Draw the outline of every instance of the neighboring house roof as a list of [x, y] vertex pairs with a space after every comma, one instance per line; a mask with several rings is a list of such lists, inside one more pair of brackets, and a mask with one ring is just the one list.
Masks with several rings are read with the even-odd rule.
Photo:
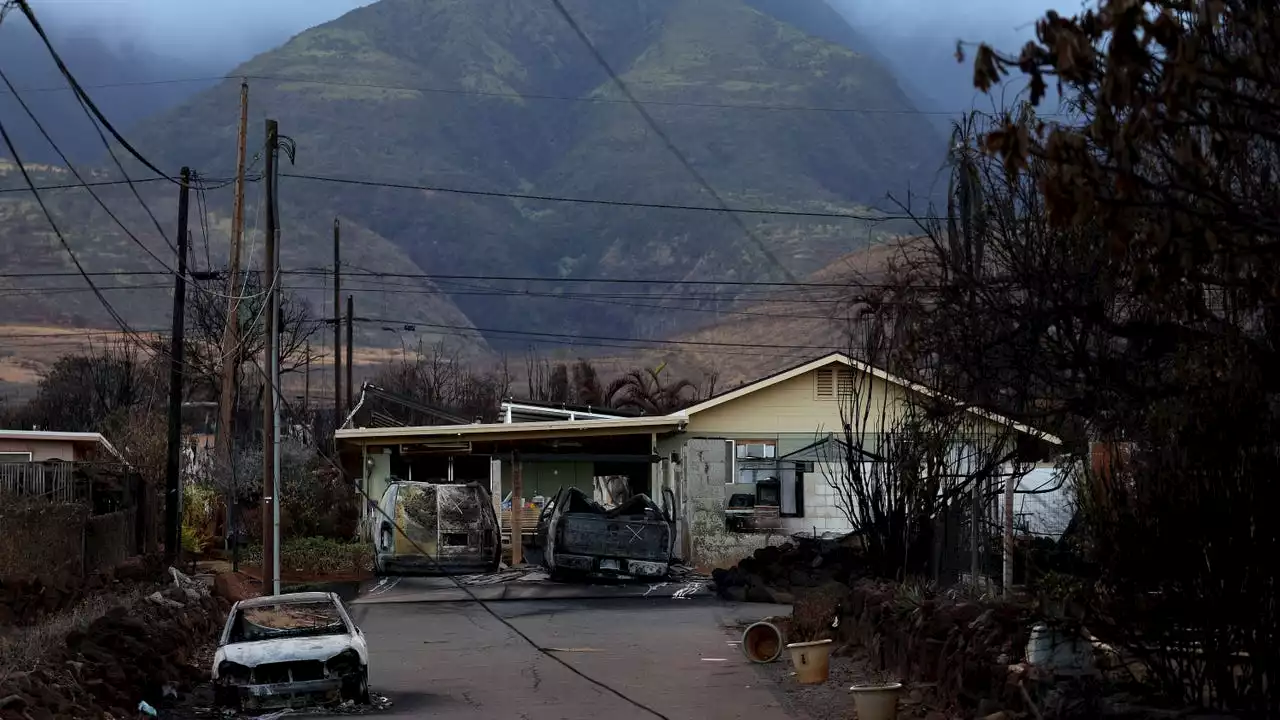
[[[355, 426], [357, 416], [361, 416], [362, 426], [377, 428], [448, 425], [466, 425], [471, 421], [436, 407], [425, 404], [366, 382], [361, 389], [360, 399], [342, 424], [342, 429], [350, 429]], [[425, 419], [427, 423], [419, 422]]]
[[551, 437], [634, 434], [645, 434], [680, 429], [687, 421], [687, 417], [678, 413], [672, 415], [590, 420], [508, 423], [480, 423], [432, 426], [381, 428], [344, 428], [334, 432], [337, 440], [397, 442], [425, 439], [448, 440], [462, 442], [473, 440], [489, 441], [511, 439], [531, 439], [541, 437]]
[[104, 450], [123, 462], [124, 458], [101, 433], [91, 432], [67, 432], [28, 430], [0, 430], [0, 439], [57, 442], [63, 442], [75, 444], [93, 444], [101, 446]]
[[[927, 387], [852, 358], [843, 352], [833, 352], [719, 394], [683, 410], [681, 414], [691, 416], [761, 390], [787, 381], [828, 366], [834, 363], [842, 365], [928, 397], [946, 398], [945, 396]], [[1018, 431], [1056, 445], [1062, 445], [1061, 439], [986, 410], [969, 407], [967, 411], [995, 423], [1008, 426]]]
[[637, 417], [640, 413], [612, 408], [526, 400], [519, 400], [509, 398], [501, 404], [502, 415], [510, 422], [523, 422], [559, 419], [603, 419]]

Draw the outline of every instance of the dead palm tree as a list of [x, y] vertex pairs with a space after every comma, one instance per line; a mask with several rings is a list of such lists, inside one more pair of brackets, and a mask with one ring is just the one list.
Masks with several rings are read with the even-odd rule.
[[686, 378], [665, 385], [661, 377], [662, 369], [634, 369], [612, 382], [605, 391], [606, 404], [616, 409], [635, 410], [647, 415], [665, 415], [692, 405], [698, 400], [698, 388]]

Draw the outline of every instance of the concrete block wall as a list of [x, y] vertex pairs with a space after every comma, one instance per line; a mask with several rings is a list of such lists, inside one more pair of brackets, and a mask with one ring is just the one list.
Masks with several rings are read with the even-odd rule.
[[824, 473], [822, 467], [816, 467], [814, 472], [805, 473], [803, 481], [804, 517], [796, 518], [783, 518], [783, 527], [789, 532], [798, 532], [824, 534], [841, 534], [850, 532], [852, 528], [842, 508], [839, 495], [828, 480], [829, 472]]

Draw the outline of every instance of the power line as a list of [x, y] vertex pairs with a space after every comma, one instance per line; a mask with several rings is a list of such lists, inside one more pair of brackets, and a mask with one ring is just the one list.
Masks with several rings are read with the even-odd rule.
[[[551, 101], [609, 105], [616, 104], [632, 105], [631, 100], [594, 96], [578, 96], [534, 93], [496, 92], [457, 88], [447, 88], [270, 75], [250, 74], [161, 79], [107, 83], [80, 86], [87, 90], [218, 82], [230, 80], [258, 80], [270, 82], [406, 91], [432, 94], [517, 100]], [[956, 117], [964, 114], [968, 110], [923, 110], [915, 108], [859, 108], [835, 106], [793, 105], [653, 100], [636, 100], [644, 106], [677, 107], [774, 112], [800, 112], [842, 114]], [[25, 92], [64, 92], [73, 88], [63, 86], [20, 88]], [[1054, 117], [1060, 113], [1039, 114], [1040, 117]]]
[[[596, 284], [751, 287], [808, 289], [813, 288], [846, 289], [852, 288], [885, 289], [899, 287], [893, 283], [850, 280], [843, 282], [797, 282], [729, 280], [697, 280], [658, 278], [620, 278], [581, 276], [538, 276], [393, 272], [362, 270], [345, 273], [343, 277], [363, 282], [371, 282], [377, 278], [419, 279], [429, 281], [469, 280], [476, 281], [569, 284]], [[0, 273], [0, 278], [37, 278], [82, 277], [81, 273], [70, 271], [48, 271], [44, 272], [18, 272]], [[84, 273], [92, 277], [118, 277], [160, 275], [170, 275], [167, 271], [147, 270], [121, 270], [117, 271], [92, 271]], [[326, 276], [333, 272], [319, 267], [281, 271], [282, 276]], [[614, 297], [643, 299], [654, 295], [637, 293], [629, 295], [604, 294], [605, 297]], [[786, 299], [762, 297], [761, 301], [773, 299], [790, 302], [809, 302], [807, 298]], [[668, 294], [672, 297], [693, 297], [685, 295]], [[594, 293], [580, 293], [586, 297]], [[911, 287], [929, 287], [915, 285]]]
[[[109, 121], [97, 106], [67, 67], [31, 8], [28, 0], [15, 0], [42, 41], [64, 78], [75, 92], [83, 108], [104, 128], [113, 136], [120, 146], [151, 171], [175, 184], [181, 185], [182, 181], [169, 175], [136, 150]], [[101, 136], [99, 124], [93, 125]]]
[[560, 0], [549, 0], [574, 33], [578, 37], [597, 63], [608, 75], [618, 89], [650, 128], [687, 172], [714, 200], [719, 209], [727, 215], [741, 230], [749, 242], [755, 246], [757, 251], [781, 271], [787, 280], [796, 281], [796, 277], [746, 225], [738, 215], [733, 213], [726, 202], [703, 175], [695, 168], [686, 155], [679, 150], [671, 139], [634, 95], [629, 87], [617, 73]]
[[786, 345], [748, 342], [701, 341], [685, 340], [667, 340], [648, 338], [633, 338], [613, 336], [579, 335], [533, 331], [492, 328], [472, 327], [460, 325], [429, 323], [419, 321], [368, 317], [354, 317], [353, 321], [367, 323], [384, 323], [393, 325], [447, 329], [472, 332], [483, 335], [511, 335], [570, 340], [585, 340], [626, 343], [652, 343], [675, 346], [696, 346], [757, 349], [808, 350], [829, 352], [848, 348], [842, 346], [802, 345]]
[[[365, 276], [374, 277], [412, 278], [428, 280], [470, 280], [559, 283], [571, 284], [582, 283], [616, 284], [728, 286], [803, 288], [847, 288], [851, 287], [884, 288], [897, 286], [889, 283], [839, 282], [807, 282], [724, 280], [700, 280], [637, 278], [613, 278], [578, 276], [554, 277], [540, 276], [408, 273], [365, 270], [354, 273], [344, 273], [344, 278]], [[301, 275], [322, 274], [324, 270], [297, 270], [285, 274]]]
[[[124, 185], [131, 183], [143, 183], [169, 179], [162, 177], [151, 177], [147, 178], [124, 180], [98, 181], [91, 181], [62, 184], [37, 186], [36, 190], [42, 191], [53, 190], [87, 188]], [[0, 188], [0, 193], [32, 192], [30, 188], [22, 187], [20, 188]]]
[[499, 191], [488, 191], [385, 181], [381, 181], [281, 172], [280, 176], [294, 179], [379, 188], [411, 190], [496, 198], [605, 206], [718, 213], [726, 213], [730, 215], [766, 215], [867, 221], [914, 220], [923, 218], [905, 215], [866, 215], [847, 213], [790, 210], [774, 208], [746, 208], [720, 207], [584, 198]]
[[[103, 294], [94, 284], [90, 276], [86, 274], [82, 265], [55, 221], [44, 199], [36, 189], [23, 161], [2, 122], [0, 122], [0, 136], [18, 168], [24, 180], [31, 189], [40, 208], [62, 246], [81, 275], [93, 290], [95, 295], [111, 317], [124, 332], [136, 335]], [[25, 2], [18, 0], [20, 6], [26, 10]]]

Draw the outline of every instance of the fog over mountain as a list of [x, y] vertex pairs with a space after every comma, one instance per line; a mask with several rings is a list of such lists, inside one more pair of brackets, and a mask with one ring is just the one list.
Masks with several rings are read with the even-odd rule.
[[[85, 85], [117, 85], [92, 89], [92, 95], [122, 128], [172, 107], [214, 84], [212, 80], [251, 58], [276, 47], [298, 33], [367, 4], [372, 0], [217, 0], [213, 2], [174, 2], [170, 0], [36, 0], [34, 7], [71, 68]], [[944, 128], [952, 115], [974, 106], [990, 110], [993, 100], [971, 89], [971, 66], [955, 62], [955, 41], [987, 42], [1011, 51], [1034, 36], [1034, 21], [1046, 10], [1045, 0], [975, 0], [959, 3], [942, 0], [898, 0], [889, 4], [856, 0], [827, 0], [895, 74], [903, 87], [921, 109], [941, 114], [935, 120]], [[44, 89], [63, 84], [20, 12], [14, 12], [0, 29], [0, 66], [18, 87], [42, 89], [25, 95], [60, 147], [78, 163], [101, 159], [102, 146], [68, 92]], [[58, 159], [9, 96], [0, 95], [0, 114], [30, 160], [58, 163]]]

